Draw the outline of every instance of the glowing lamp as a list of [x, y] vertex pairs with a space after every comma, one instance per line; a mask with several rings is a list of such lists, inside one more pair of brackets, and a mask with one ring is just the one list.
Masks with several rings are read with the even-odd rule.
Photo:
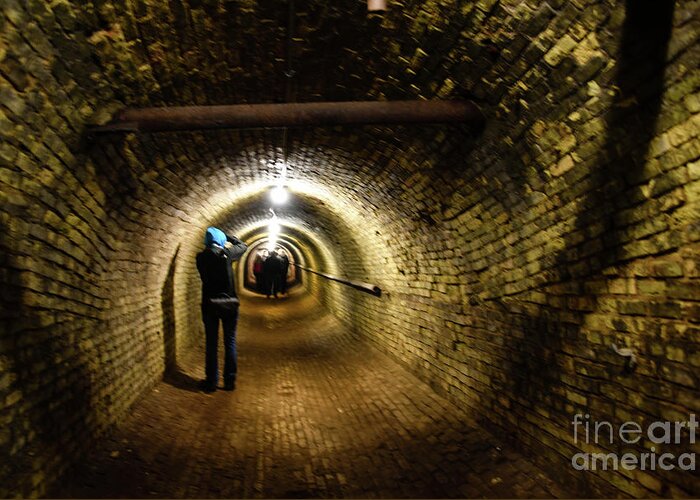
[[270, 199], [272, 203], [276, 205], [280, 205], [286, 203], [289, 197], [289, 194], [285, 187], [281, 186], [275, 186], [270, 192]]
[[272, 238], [272, 236], [277, 236], [279, 233], [281, 228], [279, 222], [275, 220], [273, 220], [269, 222], [268, 228], [268, 232]]

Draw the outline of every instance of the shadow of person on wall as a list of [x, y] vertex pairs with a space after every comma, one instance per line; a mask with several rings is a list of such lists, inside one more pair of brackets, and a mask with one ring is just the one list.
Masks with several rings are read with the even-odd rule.
[[165, 372], [167, 373], [177, 368], [176, 361], [177, 344], [176, 343], [176, 325], [174, 295], [174, 284], [177, 258], [180, 250], [180, 245], [178, 245], [172, 258], [162, 290], [161, 296], [163, 337], [164, 349], [164, 360]]
[[[528, 408], [544, 407], [562, 413], [549, 418], [565, 426], [570, 419], [566, 407], [580, 397], [579, 407], [590, 405], [590, 399], [578, 393], [596, 394], [600, 391], [596, 377], [585, 375], [590, 370], [607, 381], [624, 371], [625, 360], [616, 356], [609, 347], [614, 338], [605, 338], [602, 344], [590, 344], [583, 329], [587, 315], [598, 309], [599, 295], [606, 292], [606, 269], [624, 262], [628, 258], [625, 251], [625, 229], [620, 214], [640, 203], [631, 193], [632, 188], [644, 181], [646, 156], [657, 129], [664, 91], [664, 72], [673, 23], [674, 2], [657, 2], [649, 0], [627, 0], [623, 30], [616, 58], [617, 66], [609, 82], [604, 75], [598, 83], [616, 91], [604, 116], [606, 135], [591, 164], [589, 177], [575, 180], [569, 197], [581, 192], [581, 198], [575, 200], [577, 208], [573, 230], [563, 235], [563, 248], [552, 255], [542, 257], [544, 264], [551, 258], [551, 269], [547, 271], [547, 285], [557, 286], [562, 295], [559, 305], [551, 309], [547, 306], [519, 311], [517, 302], [512, 304], [513, 309], [503, 313], [521, 328], [512, 346], [518, 357], [508, 361], [508, 390]], [[619, 493], [597, 474], [575, 475], [571, 469], [568, 479], [584, 494], [596, 496]], [[563, 440], [560, 445], [573, 451], [573, 446]], [[539, 441], [527, 435], [524, 442]]]
[[176, 320], [175, 311], [175, 298], [174, 293], [176, 264], [180, 249], [180, 245], [178, 245], [171, 260], [162, 289], [161, 298], [163, 329], [164, 375], [163, 380], [168, 384], [183, 390], [194, 392], [199, 392], [198, 387], [198, 381], [183, 371], [178, 367], [177, 360]]
[[646, 204], [631, 193], [634, 187], [645, 182], [646, 157], [657, 128], [664, 92], [664, 71], [673, 24], [674, 2], [657, 2], [650, 0], [627, 0], [624, 24], [617, 56], [617, 67], [612, 81], [606, 84], [616, 91], [605, 115], [606, 133], [605, 143], [596, 156], [586, 191], [578, 205], [573, 231], [564, 235], [564, 248], [555, 256], [556, 270], [562, 283], [581, 300], [575, 309], [580, 318], [573, 323], [574, 329], [564, 342], [570, 345], [576, 342], [595, 351], [588, 358], [598, 361], [602, 360], [619, 368], [619, 373], [624, 372], [625, 360], [616, 358], [609, 346], [616, 338], [607, 338], [601, 346], [589, 346], [582, 338], [581, 327], [586, 316], [598, 308], [599, 295], [607, 292], [605, 269], [625, 263], [630, 257], [624, 245], [629, 241], [628, 228], [621, 215], [625, 211]]
[[[621, 211], [640, 203], [626, 194], [632, 186], [639, 183], [649, 145], [654, 136], [662, 102], [666, 53], [671, 34], [674, 6], [674, 2], [656, 2], [649, 0], [626, 0], [626, 14], [615, 76], [609, 85], [617, 89], [606, 118], [608, 135], [597, 157], [574, 223], [575, 231], [564, 235], [564, 248], [555, 255], [554, 268], [555, 280], [563, 284], [567, 292], [578, 297], [591, 295], [594, 303], [598, 296], [590, 285], [605, 280], [603, 269], [624, 260], [622, 227], [618, 219]], [[563, 324], [574, 327], [574, 331], [566, 328], [545, 328], [537, 326], [559, 321], [554, 316], [550, 318], [531, 318], [532, 330], [540, 333], [523, 339], [528, 343], [543, 344], [533, 354], [542, 353], [559, 344], [575, 342], [580, 336], [580, 321], [565, 320]], [[533, 366], [532, 373], [550, 373], [552, 368], [547, 362], [547, 357], [538, 355], [533, 362], [541, 361], [541, 367]], [[581, 232], [591, 248], [582, 248]], [[595, 303], [575, 311], [595, 310]]]
[[[602, 224], [602, 247], [588, 260], [591, 269], [582, 269], [584, 275], [589, 276], [612, 264], [618, 263], [623, 256], [620, 212], [640, 203], [626, 192], [632, 187], [643, 181], [645, 158], [656, 132], [664, 91], [664, 71], [668, 46], [671, 37], [674, 7], [674, 1], [658, 2], [651, 0], [627, 0], [625, 18], [614, 79], [610, 84], [615, 93], [605, 118], [607, 137], [593, 169], [590, 187], [587, 191], [576, 219], [575, 227], [589, 233], [593, 224]], [[580, 278], [583, 274], [572, 266], [571, 259], [579, 256], [568, 252], [579, 244], [579, 240], [569, 241], [558, 260], [569, 272], [570, 278]], [[590, 239], [596, 236], [586, 234]]]

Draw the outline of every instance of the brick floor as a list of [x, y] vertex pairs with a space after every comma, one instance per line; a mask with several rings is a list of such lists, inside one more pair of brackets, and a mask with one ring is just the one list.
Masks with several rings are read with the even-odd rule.
[[352, 339], [334, 317], [320, 313], [311, 297], [298, 295], [278, 301], [250, 297], [243, 302], [239, 333], [239, 377], [237, 391], [205, 394], [196, 389], [197, 380], [203, 376], [203, 348], [196, 347], [179, 361], [180, 373], [163, 382], [137, 404], [129, 417], [74, 473], [53, 496], [102, 498], [107, 497], [253, 497], [257, 498], [332, 497], [567, 497], [567, 492], [527, 460], [472, 423], [464, 412], [438, 395], [395, 362], [372, 347]]

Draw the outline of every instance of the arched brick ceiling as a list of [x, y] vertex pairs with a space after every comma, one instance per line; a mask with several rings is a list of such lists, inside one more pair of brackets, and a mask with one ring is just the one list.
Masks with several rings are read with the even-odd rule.
[[[36, 1], [27, 6], [27, 36], [42, 31], [61, 57], [46, 57], [48, 65], [68, 95], [84, 93], [101, 97], [92, 109], [80, 109], [88, 123], [103, 123], [124, 106], [145, 106], [329, 100], [393, 99], [423, 97], [453, 98], [472, 93], [488, 97], [478, 76], [494, 65], [486, 32], [512, 18], [508, 11], [492, 13], [493, 1], [461, 6], [451, 2], [394, 2], [384, 15], [368, 15], [365, 2], [294, 2], [294, 37], [288, 50], [289, 5], [270, 2], [234, 2], [174, 0], [166, 2], [58, 2], [49, 9]], [[381, 226], [381, 220], [409, 219], [428, 222], [441, 219], [454, 190], [465, 184], [462, 165], [455, 171], [449, 160], [463, 158], [470, 142], [463, 128], [439, 126], [411, 128], [356, 127], [290, 130], [287, 151], [290, 162], [290, 179], [303, 180], [338, 192], [337, 196], [365, 209]], [[91, 155], [98, 164], [97, 170], [112, 182], [108, 189], [118, 205], [130, 198], [142, 205], [144, 196], [195, 223], [192, 202], [206, 218], [217, 212], [206, 206], [210, 197], [237, 190], [249, 183], [273, 178], [266, 162], [283, 157], [281, 130], [132, 135], [124, 139], [97, 137]], [[157, 227], [157, 216], [144, 206], [133, 212], [141, 219], [154, 216], [152, 227]], [[41, 67], [31, 66], [26, 86], [43, 76]], [[438, 165], [429, 173], [434, 182], [418, 170]], [[295, 72], [291, 79], [284, 76], [289, 64]], [[18, 8], [16, 23], [26, 13]], [[438, 192], [443, 204], [433, 203]]]
[[[275, 207], [275, 213], [282, 229], [282, 235], [292, 234], [298, 240], [304, 240], [303, 244], [305, 248], [309, 247], [312, 252], [323, 252], [325, 259], [320, 264], [324, 267], [318, 270], [333, 272], [342, 272], [342, 266], [351, 264], [355, 272], [367, 272], [370, 263], [362, 263], [362, 253], [361, 242], [356, 239], [358, 235], [357, 227], [349, 225], [349, 221], [343, 220], [343, 214], [334, 213], [336, 207], [330, 208], [321, 199], [312, 197], [307, 194], [293, 193], [288, 204], [282, 207]], [[219, 215], [222, 227], [228, 228], [231, 232], [247, 236], [248, 238], [267, 237], [267, 226], [269, 218], [267, 189], [253, 193], [247, 198], [236, 200], [227, 211]]]
[[[461, 41], [462, 31], [478, 23], [493, 2], [458, 6], [456, 2], [392, 2], [389, 10], [381, 16], [368, 14], [365, 1], [345, 0], [339, 2], [293, 1], [293, 37], [288, 49], [289, 2], [253, 2], [174, 0], [157, 2], [107, 2], [61, 3], [61, 9], [54, 9], [64, 30], [74, 34], [76, 42], [89, 44], [94, 64], [108, 69], [111, 78], [123, 84], [118, 96], [129, 104], [206, 104], [277, 102], [287, 100], [288, 64], [294, 71], [291, 97], [297, 101], [362, 99], [370, 97], [403, 98], [434, 95], [441, 87], [429, 84], [439, 72], [445, 79], [453, 66], [462, 62], [450, 51]], [[149, 84], [140, 86], [146, 93], [135, 94], [130, 87], [136, 81]]]
[[[430, 127], [389, 129], [378, 127], [353, 127], [338, 129], [290, 130], [288, 142], [288, 184], [293, 195], [291, 204], [275, 208], [279, 216], [294, 223], [298, 229], [318, 236], [327, 255], [328, 271], [344, 274], [354, 279], [375, 280], [377, 262], [383, 264], [381, 273], [394, 273], [405, 265], [393, 258], [421, 238], [428, 243], [433, 237], [434, 224], [443, 218], [447, 206], [435, 202], [462, 182], [456, 156], [464, 145], [464, 132], [459, 128]], [[132, 135], [98, 138], [93, 145], [92, 155], [101, 171], [122, 189], [124, 203], [139, 206], [135, 231], [162, 226], [164, 213], [175, 214], [192, 228], [217, 223], [235, 233], [256, 225], [265, 225], [270, 205], [267, 192], [280, 174], [274, 162], [283, 157], [282, 130], [263, 131], [229, 131]], [[184, 255], [190, 255], [201, 242], [199, 233], [185, 237], [191, 243]], [[450, 152], [442, 161], [455, 160], [455, 165], [436, 164], [435, 159], [442, 152]], [[137, 233], [121, 241], [144, 241]], [[196, 276], [190, 275], [190, 285], [196, 289]]]

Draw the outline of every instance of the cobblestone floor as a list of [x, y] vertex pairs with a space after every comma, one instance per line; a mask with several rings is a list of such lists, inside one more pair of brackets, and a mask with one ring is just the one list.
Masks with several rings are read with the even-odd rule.
[[320, 313], [311, 297], [298, 295], [278, 301], [255, 298], [244, 300], [239, 328], [239, 377], [236, 392], [199, 393], [195, 384], [203, 375], [203, 349], [195, 348], [179, 361], [181, 373], [163, 382], [137, 404], [129, 418], [79, 467], [55, 497], [139, 497], [253, 497], [257, 498], [340, 497], [567, 497], [568, 493], [528, 461], [473, 424], [460, 409], [439, 396], [395, 362], [371, 347], [351, 339], [334, 317]]

